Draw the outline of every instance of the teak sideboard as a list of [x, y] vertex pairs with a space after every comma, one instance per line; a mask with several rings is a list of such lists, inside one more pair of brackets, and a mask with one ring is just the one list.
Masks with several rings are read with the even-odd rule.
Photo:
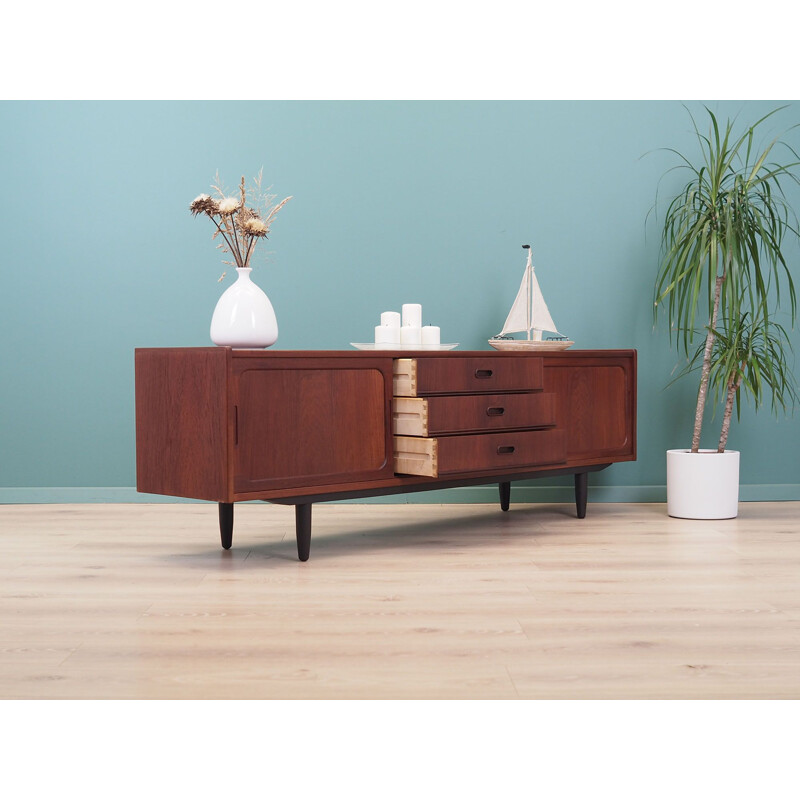
[[309, 559], [312, 503], [498, 482], [501, 508], [508, 511], [511, 481], [574, 474], [577, 517], [585, 517], [589, 473], [636, 457], [636, 352], [632, 350], [578, 350], [544, 353], [464, 351], [265, 351], [212, 347], [136, 349], [135, 358], [137, 490], [143, 492], [218, 502], [222, 547], [232, 547], [233, 503], [252, 499], [294, 505], [299, 560]]

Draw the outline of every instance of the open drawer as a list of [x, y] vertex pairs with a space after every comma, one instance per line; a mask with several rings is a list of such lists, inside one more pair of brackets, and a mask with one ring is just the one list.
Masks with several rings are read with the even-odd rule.
[[394, 473], [434, 477], [507, 468], [515, 469], [524, 467], [563, 463], [566, 459], [566, 438], [563, 430], [555, 429], [434, 437], [394, 436]]
[[393, 395], [411, 397], [435, 395], [539, 391], [543, 386], [543, 361], [541, 357], [528, 356], [511, 358], [491, 354], [479, 357], [428, 357], [395, 359], [393, 365]]
[[465, 395], [428, 397], [397, 397], [393, 399], [392, 418], [393, 434], [409, 436], [435, 436], [447, 434], [551, 427], [555, 425], [555, 394], [538, 392], [521, 394]]

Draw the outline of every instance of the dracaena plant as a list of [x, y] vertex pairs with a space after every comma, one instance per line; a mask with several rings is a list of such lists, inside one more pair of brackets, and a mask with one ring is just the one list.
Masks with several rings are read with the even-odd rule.
[[[726, 329], [714, 329], [713, 345], [708, 367], [708, 387], [712, 394], [712, 403], [716, 407], [724, 400], [724, 408], [717, 452], [724, 452], [727, 443], [734, 405], [739, 419], [741, 410], [741, 389], [750, 395], [757, 409], [769, 395], [772, 410], [777, 414], [791, 406], [800, 398], [787, 354], [792, 350], [787, 332], [783, 326], [774, 321], [766, 325], [759, 310], [754, 312], [745, 311], [733, 317]], [[700, 370], [704, 363], [705, 347], [703, 342], [680, 375]]]
[[[688, 181], [667, 207], [661, 238], [661, 261], [655, 284], [654, 321], [662, 309], [669, 322], [671, 338], [689, 359], [689, 366], [682, 374], [699, 369], [700, 377], [691, 450], [698, 453], [705, 406], [710, 383], [727, 398], [719, 449], [724, 451], [733, 401], [742, 387], [752, 393], [758, 408], [765, 390], [771, 390], [774, 407], [796, 398], [792, 375], [785, 357], [786, 331], [773, 318], [781, 308], [788, 309], [792, 325], [796, 317], [796, 298], [791, 269], [784, 252], [787, 239], [798, 237], [798, 222], [783, 190], [789, 182], [800, 184], [797, 174], [800, 159], [795, 151], [778, 136], [763, 147], [755, 145], [758, 128], [781, 108], [771, 111], [736, 137], [730, 119], [722, 128], [708, 107], [709, 133], [705, 136], [691, 118], [702, 156], [697, 162], [669, 147], [681, 162], [674, 169], [688, 172]], [[782, 163], [774, 161], [778, 147], [789, 157]], [[705, 339], [697, 349], [697, 336]]]

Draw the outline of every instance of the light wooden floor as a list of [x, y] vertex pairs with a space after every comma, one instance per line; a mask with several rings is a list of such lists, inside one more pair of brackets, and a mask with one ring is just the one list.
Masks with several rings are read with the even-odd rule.
[[221, 551], [214, 504], [0, 506], [0, 698], [800, 698], [800, 503], [743, 503], [737, 520], [703, 522], [670, 519], [663, 505], [590, 504], [586, 520], [576, 520], [573, 505], [513, 505], [508, 514], [491, 505], [316, 505], [310, 562], [296, 561], [293, 508], [263, 504], [237, 505], [233, 550]]

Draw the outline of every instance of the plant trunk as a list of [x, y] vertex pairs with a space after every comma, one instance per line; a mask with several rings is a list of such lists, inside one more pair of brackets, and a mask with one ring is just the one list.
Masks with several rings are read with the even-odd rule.
[[725, 275], [716, 278], [714, 302], [711, 322], [708, 331], [704, 352], [700, 386], [698, 394], [691, 452], [695, 453], [699, 452], [701, 430], [710, 372], [711, 357], [715, 338], [715, 332], [720, 302], [721, 288]]
[[[743, 376], [743, 371], [734, 381], [733, 376], [728, 384], [726, 401], [720, 438], [718, 446], [718, 453], [723, 453], [726, 447], [732, 415], [733, 405], [736, 394], [741, 384]], [[744, 369], [744, 363], [740, 368]]]

